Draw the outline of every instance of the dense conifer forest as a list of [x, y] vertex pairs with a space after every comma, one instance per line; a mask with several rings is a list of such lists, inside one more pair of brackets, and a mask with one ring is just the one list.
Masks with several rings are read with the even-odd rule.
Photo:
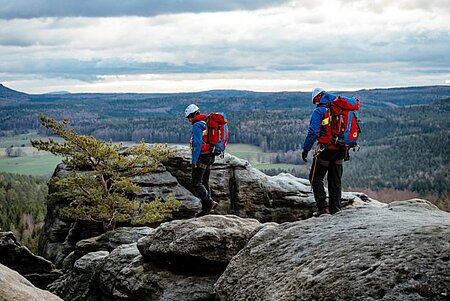
[[42, 226], [46, 212], [46, 204], [45, 200], [47, 193], [47, 178], [32, 176], [4, 173], [0, 173], [0, 231], [4, 231], [9, 230], [13, 232], [18, 240], [29, 247], [33, 251], [37, 251], [38, 237]]

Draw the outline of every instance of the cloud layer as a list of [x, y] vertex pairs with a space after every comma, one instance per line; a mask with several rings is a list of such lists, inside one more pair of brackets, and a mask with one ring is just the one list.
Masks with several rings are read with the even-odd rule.
[[72, 1], [50, 0], [0, 0], [0, 18], [8, 19], [19, 18], [64, 17], [101, 17], [124, 16], [154, 16], [162, 14], [169, 14], [190, 12], [195, 13], [240, 10], [250, 10], [272, 6], [287, 2], [287, 0], [223, 0], [219, 1], [209, 0], [150, 0], [146, 1], [140, 0], [113, 1], [107, 0], [80, 0]]
[[[13, 11], [25, 6], [26, 1], [7, 1], [0, 11], [0, 80], [19, 89], [32, 92], [43, 92], [51, 90], [88, 91], [181, 91], [223, 88], [262, 90], [293, 90], [310, 89], [317, 85], [338, 89], [444, 84], [450, 79], [450, 13], [443, 0], [387, 1], [345, 1], [331, 0], [322, 2], [302, 1], [161, 1], [138, 1], [132, 6], [127, 0], [127, 8], [120, 9], [122, 4], [105, 5], [104, 1], [91, 1], [84, 6], [80, 3], [50, 8], [53, 1], [38, 1], [40, 9], [33, 8], [34, 3], [20, 13]], [[153, 14], [147, 17], [143, 6], [151, 4]], [[129, 14], [134, 16], [116, 16], [115, 11]], [[102, 4], [104, 9], [101, 17], [95, 17], [101, 9]]]

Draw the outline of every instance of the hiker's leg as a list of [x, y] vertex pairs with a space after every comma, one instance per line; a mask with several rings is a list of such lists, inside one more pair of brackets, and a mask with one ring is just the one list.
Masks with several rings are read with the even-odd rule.
[[215, 157], [216, 156], [212, 155], [211, 156], [209, 160], [209, 164], [208, 164], [203, 177], [203, 184], [208, 192], [208, 197], [209, 199], [207, 209], [207, 214], [208, 214], [217, 207], [218, 203], [213, 200], [212, 197], [211, 190], [209, 182], [211, 168], [213, 163], [214, 163]]
[[206, 166], [205, 172], [202, 179], [202, 182], [208, 193], [209, 198], [211, 198], [211, 191], [209, 183], [210, 175], [211, 168], [213, 163], [214, 163], [215, 157], [211, 155], [212, 156], [207, 157], [207, 162], [205, 162]]
[[[312, 165], [309, 177], [312, 187], [314, 196], [318, 210], [318, 211], [322, 211], [328, 209], [328, 206], [326, 200], [326, 193], [324, 187], [323, 180], [327, 172], [327, 166], [323, 165], [323, 161], [319, 159], [315, 158], [312, 163]], [[315, 160], [318, 160], [317, 165]]]
[[208, 198], [212, 197], [211, 196], [211, 191], [209, 183], [210, 174], [211, 166], [207, 166], [203, 175], [202, 179], [202, 183], [206, 190], [208, 194]]
[[341, 199], [342, 189], [341, 180], [343, 172], [343, 164], [344, 160], [342, 159], [331, 162], [328, 169], [328, 173], [327, 177], [328, 181], [329, 199], [329, 208], [331, 215], [341, 210]]
[[205, 214], [206, 214], [209, 202], [209, 196], [208, 191], [205, 187], [202, 182], [203, 177], [206, 169], [204, 168], [198, 167], [192, 170], [192, 184], [195, 192], [200, 199], [202, 204], [202, 209], [200, 214], [204, 215]]

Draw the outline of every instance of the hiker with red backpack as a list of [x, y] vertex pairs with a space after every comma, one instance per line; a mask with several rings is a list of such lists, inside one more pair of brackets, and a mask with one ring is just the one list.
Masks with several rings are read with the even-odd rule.
[[198, 217], [209, 214], [219, 204], [211, 198], [211, 191], [209, 183], [210, 171], [217, 155], [223, 155], [228, 139], [228, 128], [226, 119], [223, 113], [212, 113], [208, 115], [201, 114], [198, 105], [192, 104], [185, 109], [185, 116], [192, 125], [191, 145], [192, 157], [192, 182], [194, 190], [197, 195], [201, 200], [202, 210], [195, 215]]
[[[352, 97], [351, 98], [336, 96], [327, 92], [321, 88], [316, 88], [312, 93], [312, 100], [316, 107], [312, 114], [309, 125], [308, 132], [303, 145], [302, 159], [307, 162], [308, 153], [312, 148], [317, 139], [317, 149], [314, 155], [309, 177], [317, 207], [314, 217], [329, 213], [334, 214], [341, 210], [341, 180], [343, 172], [343, 165], [344, 161], [348, 160], [348, 150], [353, 147], [357, 146], [357, 141], [359, 134], [358, 116], [356, 112], [359, 108], [359, 100]], [[329, 203], [327, 203], [323, 180], [327, 173], [329, 197]]]

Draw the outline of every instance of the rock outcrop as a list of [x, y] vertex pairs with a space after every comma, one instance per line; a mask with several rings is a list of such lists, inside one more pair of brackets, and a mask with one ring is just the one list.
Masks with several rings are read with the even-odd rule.
[[0, 300], [5, 301], [31, 300], [36, 301], [61, 301], [63, 300], [54, 295], [47, 291], [37, 288], [26, 279], [17, 272], [1, 264], [0, 265]]
[[[210, 182], [213, 200], [220, 202], [216, 212], [220, 214], [232, 214], [242, 217], [254, 218], [262, 222], [279, 222], [293, 221], [310, 217], [315, 208], [315, 204], [308, 180], [297, 178], [289, 174], [282, 174], [271, 177], [254, 168], [247, 161], [228, 155], [222, 159], [217, 157], [211, 171]], [[191, 183], [190, 152], [187, 148], [178, 148], [177, 153], [165, 166], [170, 173], [177, 179], [179, 183], [190, 191], [194, 191]]]
[[61, 276], [61, 272], [56, 270], [54, 266], [51, 262], [40, 256], [35, 255], [26, 247], [21, 245], [16, 239], [12, 232], [0, 232], [0, 263], [18, 272], [30, 281], [36, 286], [40, 288], [46, 288], [46, 286], [54, 281]]
[[[281, 174], [277, 176], [271, 177], [251, 167], [247, 161], [228, 155], [223, 158], [218, 158], [211, 172], [211, 181], [212, 197], [220, 203], [215, 212], [222, 214], [232, 214], [242, 217], [254, 218], [262, 222], [282, 222], [293, 221], [310, 217], [315, 209], [315, 204], [308, 181], [304, 179], [297, 178], [289, 174]], [[185, 147], [175, 147], [176, 155], [153, 173], [138, 177], [134, 180], [144, 189], [137, 193], [136, 198], [142, 201], [150, 201], [156, 198], [167, 199], [171, 193], [183, 203], [180, 210], [174, 213], [173, 219], [184, 219], [193, 217], [201, 207], [199, 199], [194, 196], [191, 183], [190, 150]], [[102, 225], [98, 223], [68, 220], [61, 212], [68, 202], [62, 199], [48, 205], [45, 223], [40, 237], [39, 248], [39, 254], [55, 263], [57, 267], [61, 267], [65, 257], [73, 251], [77, 242], [87, 238], [97, 236], [104, 232]], [[63, 165], [59, 165], [55, 171], [54, 176], [64, 176], [68, 172]], [[48, 193], [58, 193], [51, 185]], [[353, 194], [347, 201], [355, 199]]]
[[328, 215], [292, 223], [276, 224], [266, 224], [231, 261], [215, 286], [219, 300], [395, 300], [450, 300], [450, 214], [439, 210], [428, 202], [421, 200], [413, 200], [392, 203], [387, 207], [371, 206], [363, 206], [342, 211], [332, 216]]
[[121, 227], [98, 236], [82, 240], [76, 243], [75, 249], [66, 257], [64, 259], [62, 266], [63, 270], [66, 270], [73, 266], [74, 262], [90, 252], [105, 251], [110, 252], [121, 245], [136, 243], [140, 239], [151, 233], [155, 229], [148, 227]]
[[[165, 199], [172, 193], [184, 203], [172, 220], [153, 227], [124, 227], [104, 234], [100, 224], [68, 221], [60, 212], [66, 204], [64, 200], [50, 204], [39, 250], [63, 269], [64, 275], [48, 287], [65, 300], [156, 300], [160, 301], [179, 300], [421, 300], [450, 300], [450, 214], [439, 210], [428, 202], [418, 199], [392, 203], [388, 205], [375, 201], [360, 193], [343, 193], [343, 211], [333, 215], [310, 218], [315, 208], [314, 199], [307, 181], [285, 173], [271, 178], [252, 168], [247, 162], [231, 156], [218, 160], [211, 171], [212, 197], [220, 203], [216, 214], [197, 218], [191, 218], [200, 207], [200, 202], [192, 193], [189, 158], [189, 150], [180, 147], [176, 156], [153, 173], [135, 179], [144, 189], [136, 195], [137, 199], [147, 201], [157, 198]], [[60, 165], [54, 175], [64, 175], [65, 169]]]
[[[88, 253], [75, 261], [73, 265], [67, 265], [66, 274], [50, 286], [50, 290], [65, 300], [157, 300], [161, 301], [176, 300], [215, 300], [214, 284], [225, 269], [228, 263], [246, 244], [250, 238], [262, 226], [257, 220], [240, 218], [235, 216], [210, 215], [199, 218], [184, 220], [177, 220], [160, 225], [156, 230], [150, 229], [150, 233], [136, 243], [117, 245], [111, 243], [111, 238], [116, 236], [111, 234], [108, 244], [91, 244], [92, 240], [80, 241], [76, 248], [88, 245], [102, 248], [106, 245], [114, 245], [115, 249], [110, 252], [106, 251], [96, 251]], [[122, 229], [122, 234], [133, 229]], [[104, 235], [102, 241], [106, 242]], [[120, 240], [125, 243], [129, 241]]]

